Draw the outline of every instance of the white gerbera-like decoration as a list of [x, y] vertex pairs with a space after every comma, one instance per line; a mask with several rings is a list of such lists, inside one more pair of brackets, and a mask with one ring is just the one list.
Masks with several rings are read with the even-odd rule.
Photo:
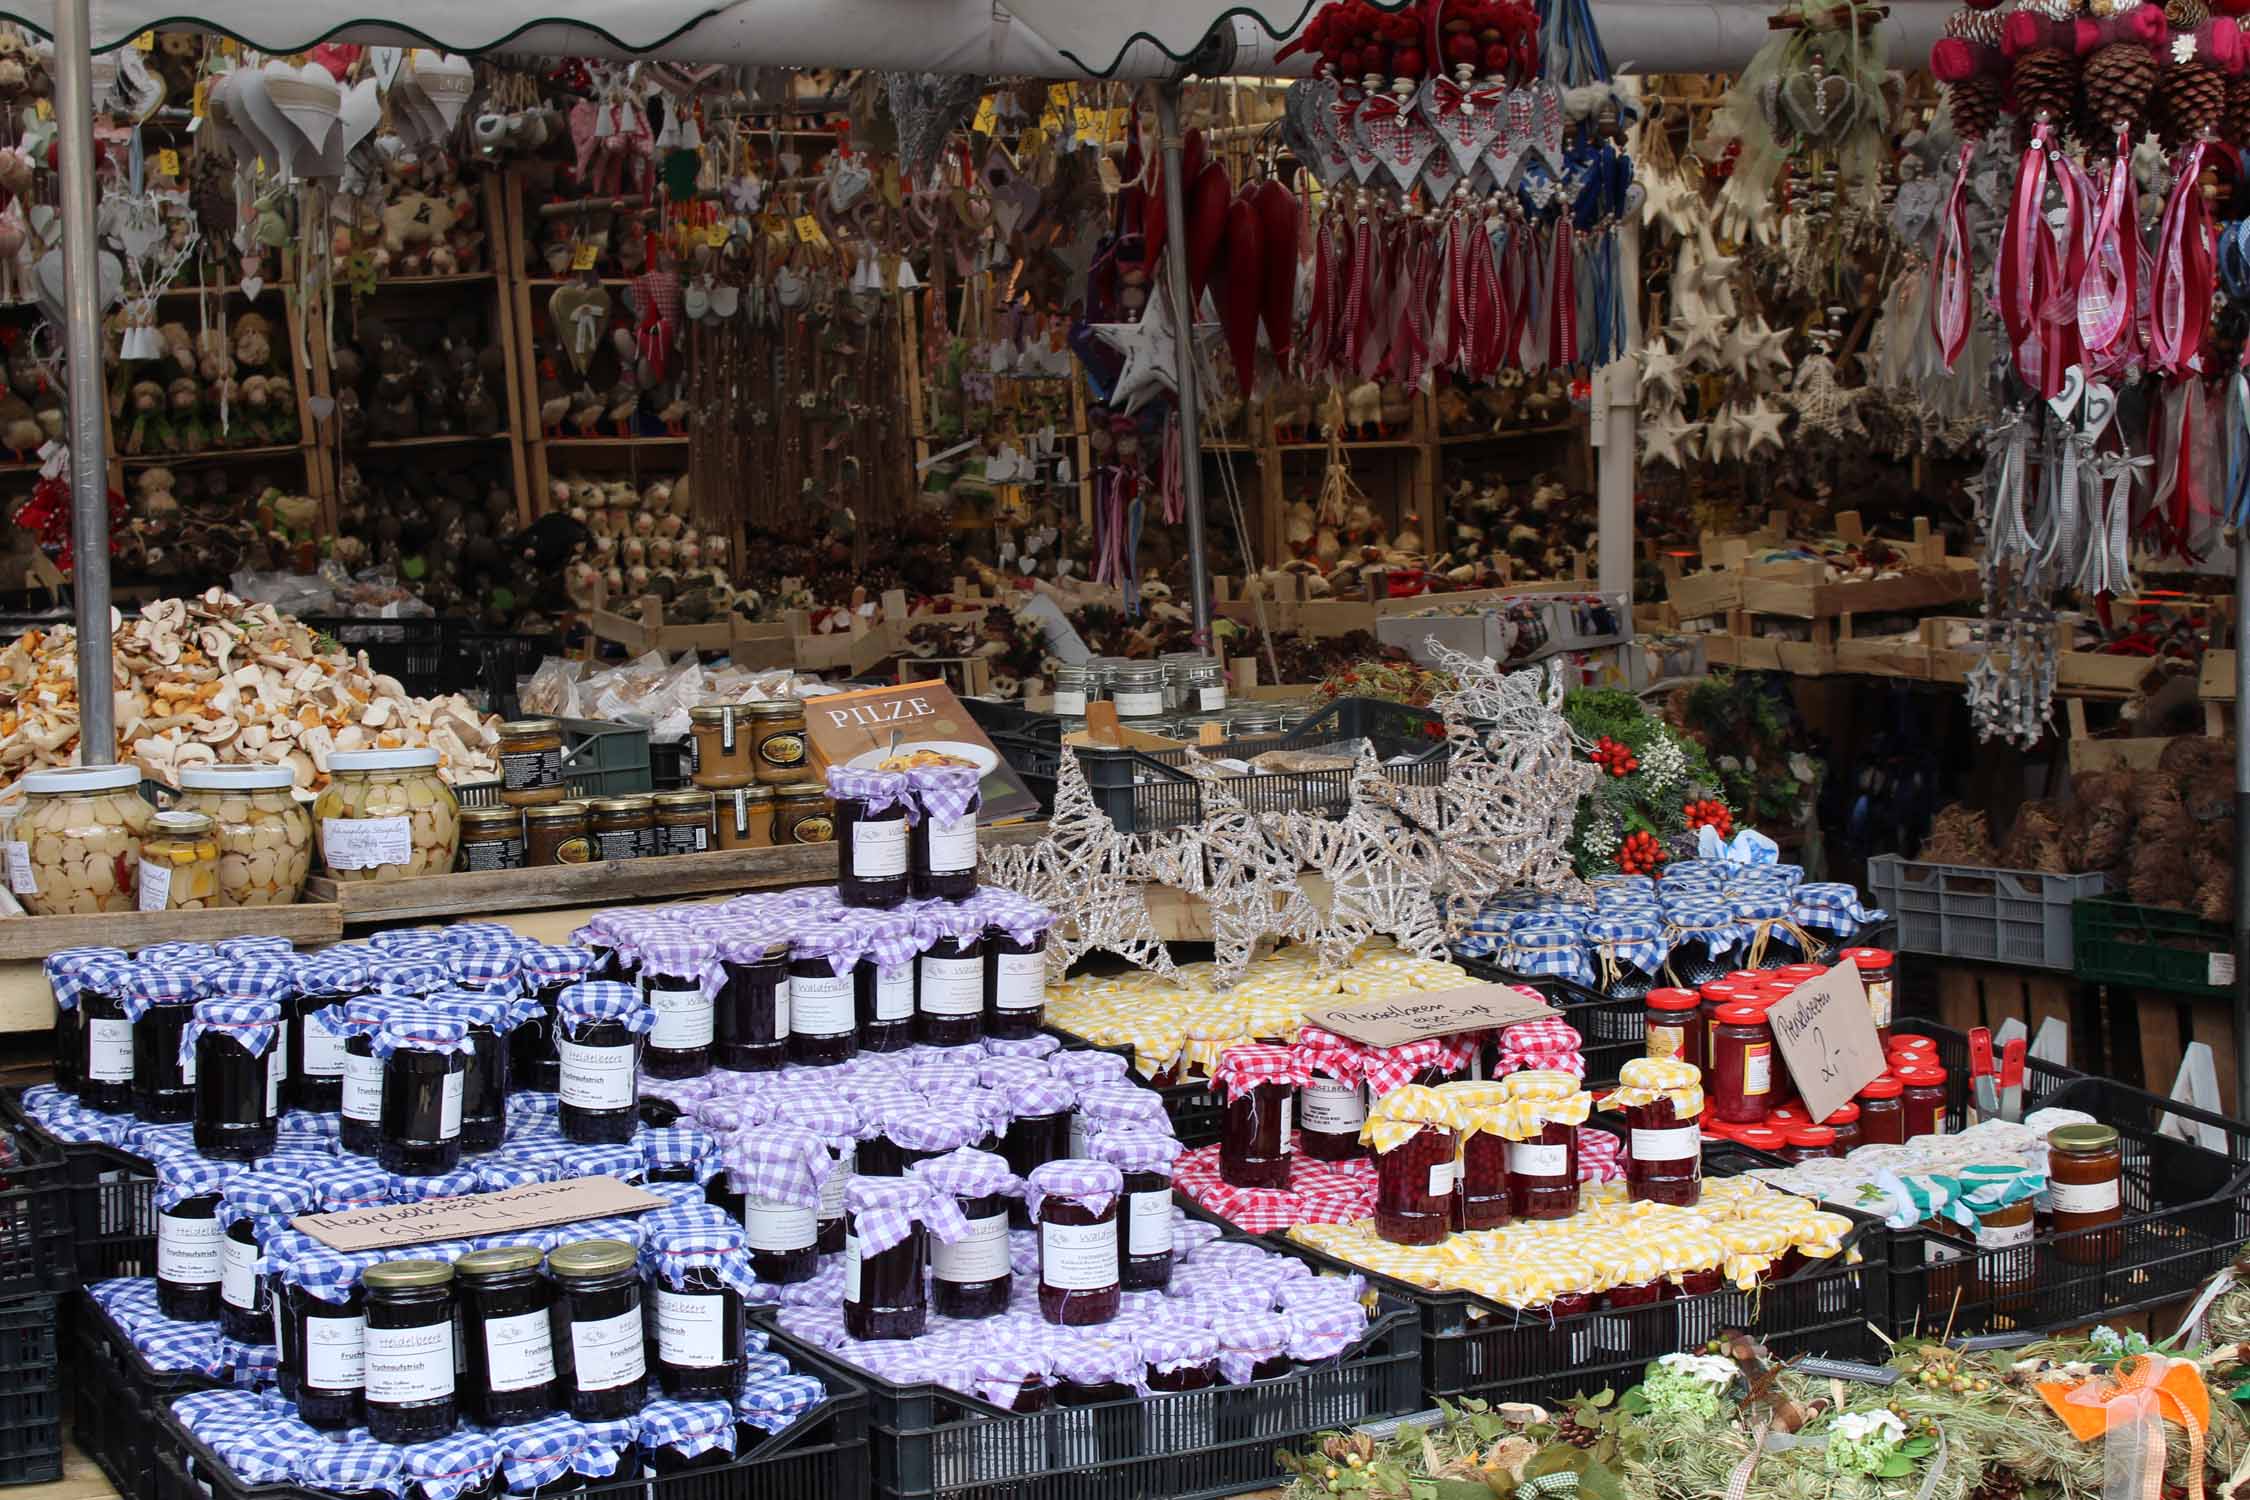
[[1721, 1386], [1730, 1383], [1739, 1371], [1733, 1361], [1721, 1356], [1686, 1353], [1671, 1353], [1660, 1357], [1658, 1364], [1668, 1373]]
[[2184, 64], [2194, 60], [2198, 50], [2195, 36], [2191, 33], [2180, 33], [2173, 37], [2171, 43], [2171, 56], [2175, 63]]

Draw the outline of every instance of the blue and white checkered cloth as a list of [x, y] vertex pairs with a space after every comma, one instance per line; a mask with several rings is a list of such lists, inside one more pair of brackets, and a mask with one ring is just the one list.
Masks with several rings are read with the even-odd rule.
[[717, 1141], [708, 1131], [692, 1125], [677, 1124], [668, 1127], [644, 1129], [638, 1135], [647, 1171], [652, 1173], [685, 1167], [694, 1181], [706, 1183], [724, 1168]]
[[812, 1375], [792, 1374], [745, 1385], [734, 1402], [736, 1416], [744, 1423], [769, 1433], [778, 1432], [789, 1426], [827, 1397], [826, 1387]]
[[345, 1440], [297, 1450], [297, 1475], [311, 1488], [336, 1492], [381, 1492], [396, 1496], [403, 1494], [408, 1481], [404, 1469], [404, 1449], [362, 1434], [345, 1436]]
[[669, 1449], [684, 1459], [692, 1459], [721, 1448], [731, 1455], [735, 1450], [735, 1410], [724, 1401], [689, 1401], [662, 1399], [650, 1402], [642, 1408], [640, 1438], [644, 1450]]
[[1629, 912], [1615, 910], [1598, 914], [1585, 923], [1584, 934], [1600, 969], [1600, 960], [1606, 956], [1613, 964], [1624, 965], [1651, 977], [1659, 972], [1670, 950], [1661, 915], [1655, 908]]
[[404, 1474], [416, 1486], [424, 1500], [456, 1500], [462, 1493], [480, 1488], [496, 1474], [501, 1464], [501, 1445], [493, 1435], [465, 1429], [445, 1437], [405, 1447], [402, 1452]]
[[1865, 907], [1856, 888], [1843, 882], [1816, 882], [1799, 885], [1795, 891], [1795, 919], [1799, 926], [1829, 932], [1847, 941], [1867, 926], [1885, 920], [1888, 914], [1881, 909]]

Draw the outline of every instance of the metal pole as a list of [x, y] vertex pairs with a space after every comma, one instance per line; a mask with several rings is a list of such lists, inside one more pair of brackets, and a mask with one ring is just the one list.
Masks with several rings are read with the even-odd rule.
[[1178, 409], [1182, 432], [1182, 469], [1195, 643], [1202, 649], [1210, 649], [1212, 598], [1206, 542], [1200, 435], [1200, 349], [1194, 337], [1195, 311], [1191, 299], [1186, 247], [1185, 185], [1181, 182], [1183, 141], [1179, 123], [1179, 83], [1167, 80], [1157, 87], [1157, 116], [1163, 160], [1163, 188], [1166, 206], [1166, 279], [1173, 302], [1173, 322], [1178, 343], [1177, 359]]
[[58, 0], [54, 10], [55, 102], [58, 131], [72, 502], [73, 590], [77, 633], [80, 764], [103, 764], [115, 760], [107, 456], [103, 420], [103, 340], [96, 256], [95, 167], [88, 0]]
[[[2250, 829], [2250, 733], [2239, 717], [2250, 705], [2250, 643], [2244, 640], [2244, 622], [2250, 619], [2250, 536], [2238, 531], [2233, 539], [2236, 555], [2237, 604], [2234, 627], [2236, 703], [2235, 816], [2238, 833], [2235, 852], [2233, 1029], [2237, 1084], [2236, 1118], [2250, 1119], [2250, 839], [2241, 838], [2239, 830]], [[2150, 1090], [2169, 1090], [2170, 1081], [2145, 1079]]]

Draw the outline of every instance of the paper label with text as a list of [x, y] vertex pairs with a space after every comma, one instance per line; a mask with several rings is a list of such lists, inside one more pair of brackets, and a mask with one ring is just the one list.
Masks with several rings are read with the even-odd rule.
[[338, 870], [372, 869], [387, 865], [406, 865], [412, 858], [411, 820], [405, 816], [362, 819], [326, 818], [322, 820], [322, 855], [329, 867]]
[[1106, 1223], [1082, 1225], [1043, 1223], [1040, 1227], [1040, 1277], [1047, 1285], [1067, 1291], [1096, 1291], [1118, 1286], [1120, 1273], [1117, 1245], [1117, 1227], [1114, 1219]]

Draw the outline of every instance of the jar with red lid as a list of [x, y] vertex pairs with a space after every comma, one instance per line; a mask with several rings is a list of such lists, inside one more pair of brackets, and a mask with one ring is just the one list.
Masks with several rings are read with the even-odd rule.
[[1838, 1154], [1846, 1156], [1864, 1142], [1861, 1124], [1861, 1112], [1858, 1104], [1846, 1101], [1820, 1123], [1833, 1130]]
[[1650, 991], [1644, 1000], [1646, 1052], [1648, 1058], [1678, 1060], [1700, 1069], [1705, 1065], [1705, 1028], [1700, 1017], [1701, 997], [1696, 991], [1682, 988], [1658, 988]]
[[1863, 1144], [1903, 1144], [1906, 1137], [1901, 1083], [1894, 1075], [1880, 1075], [1862, 1087], [1856, 1096]]
[[1918, 1063], [1939, 1063], [1939, 1050], [1934, 1038], [1918, 1034], [1892, 1036], [1884, 1044], [1886, 1058], [1891, 1061], [1910, 1061]]
[[1451, 1231], [1460, 1117], [1452, 1101], [1437, 1089], [1411, 1084], [1383, 1096], [1371, 1109], [1365, 1135], [1376, 1152], [1377, 1192], [1374, 1218], [1377, 1235], [1390, 1243], [1419, 1246], [1441, 1243]]
[[1783, 1157], [1793, 1162], [1802, 1162], [1818, 1159], [1835, 1159], [1843, 1154], [1837, 1147], [1836, 1132], [1826, 1125], [1798, 1124], [1786, 1130]]
[[1945, 1134], [1946, 1123], [1948, 1074], [1944, 1068], [1934, 1065], [1901, 1066], [1893, 1070], [1902, 1087], [1901, 1102], [1904, 1115], [1904, 1134], [1907, 1141], [1918, 1137]]
[[1123, 1173], [1110, 1163], [1067, 1158], [1037, 1167], [1026, 1180], [1025, 1195], [1039, 1240], [1038, 1302], [1044, 1320], [1069, 1327], [1108, 1323], [1116, 1317], [1121, 1303], [1121, 1267], [1118, 1244], [1118, 1220], [1123, 1192]]
[[1838, 962], [1850, 961], [1857, 968], [1880, 1039], [1886, 1044], [1890, 1041], [1896, 985], [1896, 957], [1888, 950], [1861, 947], [1844, 949], [1838, 956]]
[[1763, 1008], [1738, 1003], [1720, 1009], [1713, 1037], [1713, 1063], [1708, 1072], [1711, 1111], [1718, 1119], [1734, 1124], [1753, 1123], [1764, 1118], [1774, 1094], [1773, 1033]]
[[1697, 1013], [1703, 1024], [1703, 1044], [1701, 1065], [1708, 1076], [1715, 1057], [1715, 1038], [1718, 1011], [1725, 1006], [1737, 1003], [1746, 989], [1732, 980], [1720, 979], [1697, 986], [1700, 1002]]
[[1746, 968], [1730, 971], [1722, 977], [1728, 982], [1745, 986], [1755, 987], [1763, 985], [1771, 976], [1768, 970], [1757, 968]]
[[1774, 972], [1774, 977], [1786, 981], [1793, 987], [1800, 986], [1824, 975], [1827, 971], [1827, 966], [1816, 963], [1799, 963], [1786, 965]]
[[1690, 1207], [1700, 1200], [1701, 1133], [1697, 1122], [1705, 1108], [1705, 1097], [1696, 1071], [1680, 1061], [1642, 1058], [1627, 1061], [1621, 1070], [1620, 1086], [1602, 1101], [1605, 1108], [1624, 1110], [1629, 1128], [1625, 1168], [1630, 1200]]
[[1803, 1125], [1813, 1123], [1805, 1111], [1801, 1102], [1793, 1101], [1789, 1103], [1775, 1105], [1767, 1111], [1765, 1122], [1785, 1131]]
[[1784, 1153], [1787, 1143], [1786, 1132], [1763, 1123], [1738, 1125], [1733, 1128], [1733, 1137], [1737, 1143], [1749, 1149], [1777, 1157]]
[[1286, 1190], [1291, 1182], [1292, 1118], [1294, 1097], [1310, 1074], [1295, 1048], [1256, 1043], [1232, 1047], [1220, 1058], [1213, 1080], [1227, 1100], [1221, 1137], [1220, 1166], [1222, 1181], [1235, 1187]]

